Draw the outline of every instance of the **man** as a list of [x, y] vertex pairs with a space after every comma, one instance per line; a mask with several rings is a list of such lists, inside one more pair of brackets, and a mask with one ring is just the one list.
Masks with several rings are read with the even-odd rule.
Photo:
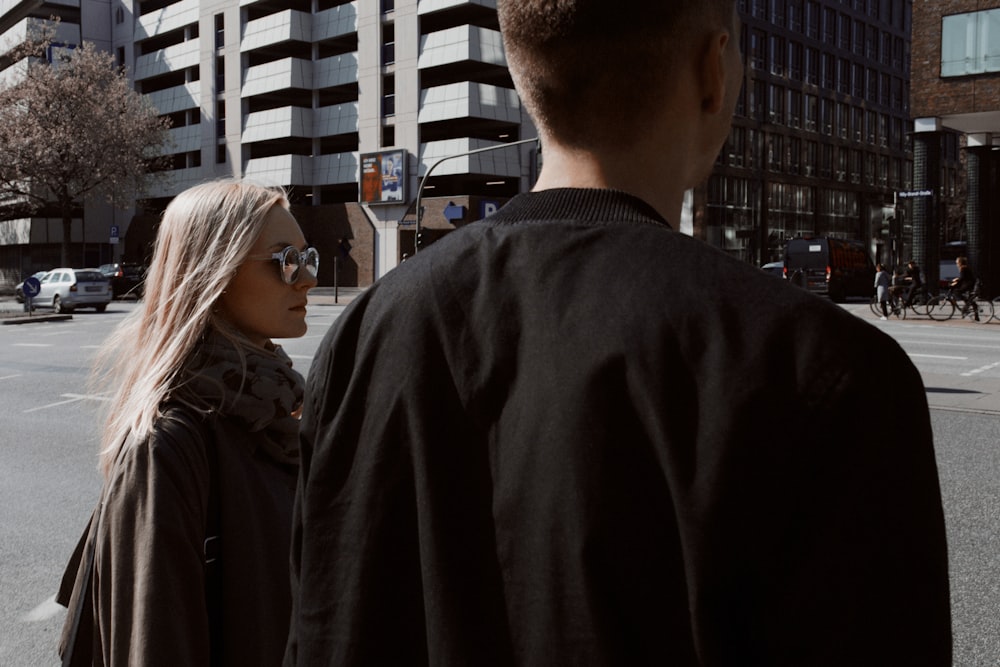
[[538, 125], [546, 160], [533, 192], [517, 196], [492, 217], [451, 233], [369, 288], [338, 321], [315, 357], [302, 427], [302, 465], [293, 539], [293, 625], [285, 665], [950, 665], [950, 627], [945, 535], [926, 401], [919, 376], [897, 344], [854, 316], [675, 231], [685, 191], [706, 178], [726, 137], [743, 75], [733, 0], [497, 1], [510, 69], [522, 99]]
[[967, 257], [961, 256], [956, 258], [955, 262], [960, 274], [951, 281], [951, 287], [954, 293], [964, 301], [962, 312], [964, 315], [971, 311], [976, 322], [980, 321], [978, 308], [975, 303], [976, 279], [975, 275], [969, 264]]
[[908, 307], [912, 305], [914, 296], [922, 289], [923, 285], [920, 268], [914, 259], [909, 259], [905, 273], [905, 278], [908, 285], [904, 300], [905, 306]]

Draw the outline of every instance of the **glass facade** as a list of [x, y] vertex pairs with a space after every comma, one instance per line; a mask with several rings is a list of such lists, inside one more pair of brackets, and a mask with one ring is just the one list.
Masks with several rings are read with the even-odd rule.
[[991, 72], [1000, 72], [1000, 8], [942, 17], [941, 77], [963, 76]]

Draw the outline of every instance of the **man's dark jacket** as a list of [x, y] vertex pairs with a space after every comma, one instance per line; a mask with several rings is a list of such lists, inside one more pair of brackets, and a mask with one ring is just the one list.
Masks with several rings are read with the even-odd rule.
[[888, 665], [951, 665], [949, 599], [945, 535], [926, 399], [918, 373], [894, 341], [845, 311], [673, 230], [645, 202], [611, 191], [557, 190], [518, 196], [490, 218], [452, 233], [375, 284], [346, 311], [325, 339], [310, 371], [302, 435], [302, 465], [293, 526], [293, 621], [286, 665]]

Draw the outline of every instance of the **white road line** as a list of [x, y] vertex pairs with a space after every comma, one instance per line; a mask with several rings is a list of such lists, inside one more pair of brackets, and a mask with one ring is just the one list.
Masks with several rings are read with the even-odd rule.
[[25, 413], [30, 413], [63, 405], [84, 400], [91, 400], [106, 401], [111, 400], [107, 397], [96, 395], [62, 394], [67, 400], [40, 406], [22, 411]]
[[313, 355], [289, 355], [289, 358], [294, 359], [309, 360], [313, 359]]
[[44, 621], [55, 616], [60, 613], [65, 611], [65, 607], [59, 604], [55, 600], [55, 595], [46, 600], [29, 612], [23, 616], [22, 620], [26, 622], [35, 622]]
[[995, 362], [995, 363], [983, 366], [979, 368], [961, 374], [961, 376], [966, 377], [970, 377], [995, 368], [1000, 366], [1000, 362]]
[[14, 379], [12, 378], [22, 377], [22, 375], [20, 374], [13, 374], [15, 375], [2, 376], [0, 379], [1, 380]]
[[17, 347], [51, 347], [54, 345], [50, 343], [13, 343], [12, 346]]
[[968, 360], [968, 357], [960, 356], [955, 356], [935, 355], [927, 354], [907, 353], [909, 357], [932, 358], [938, 359], [959, 360]]

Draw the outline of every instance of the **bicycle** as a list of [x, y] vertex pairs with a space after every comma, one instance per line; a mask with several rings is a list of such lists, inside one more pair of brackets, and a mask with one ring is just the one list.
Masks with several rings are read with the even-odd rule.
[[928, 306], [931, 297], [924, 286], [915, 289], [908, 301], [904, 296], [900, 298], [904, 307], [909, 309], [915, 315], [919, 317], [929, 317]]
[[[905, 319], [907, 309], [902, 300], [898, 295], [890, 291], [889, 298], [887, 302], [887, 310], [890, 316], [900, 319]], [[881, 318], [884, 317], [881, 307], [881, 303], [878, 301], [877, 294], [871, 298], [870, 307], [874, 315]]]
[[[968, 300], [950, 290], [945, 293], [931, 298], [928, 304], [928, 316], [937, 321], [945, 321], [951, 319], [958, 310], [962, 319], [970, 316], [978, 322], [984, 324], [990, 321], [995, 315], [994, 304], [988, 300], [980, 298], [977, 292], [973, 292]], [[958, 300], [964, 300], [960, 307]]]

